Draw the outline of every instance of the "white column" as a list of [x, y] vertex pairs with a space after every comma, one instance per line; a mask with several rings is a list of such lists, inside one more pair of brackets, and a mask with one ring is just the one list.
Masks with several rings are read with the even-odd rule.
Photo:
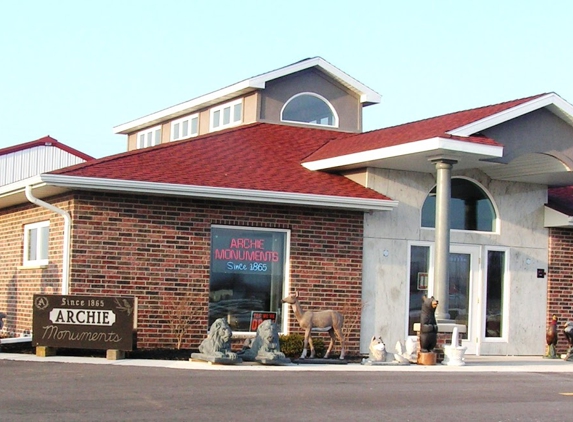
[[450, 237], [450, 210], [451, 188], [451, 171], [453, 166], [457, 161], [449, 159], [438, 159], [433, 161], [437, 170], [435, 228], [435, 251], [434, 274], [434, 296], [439, 302], [436, 312], [436, 317], [437, 321], [450, 319], [449, 310], [449, 273], [448, 269], [449, 265]]

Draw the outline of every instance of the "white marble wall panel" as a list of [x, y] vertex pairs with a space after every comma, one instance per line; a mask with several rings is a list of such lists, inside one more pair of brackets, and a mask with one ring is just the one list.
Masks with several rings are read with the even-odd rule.
[[[487, 246], [508, 247], [510, 252], [509, 303], [509, 322], [506, 339], [483, 342], [479, 350], [483, 354], [511, 354], [522, 355], [541, 354], [544, 350], [545, 317], [547, 292], [547, 278], [537, 278], [537, 268], [547, 269], [548, 245], [548, 231], [543, 226], [543, 209], [547, 196], [546, 186], [490, 180], [484, 173], [476, 170], [468, 172], [453, 172], [453, 176], [463, 176], [480, 183], [491, 195], [501, 219], [498, 233], [451, 231], [451, 244], [480, 246], [483, 255]], [[388, 212], [376, 212], [365, 216], [363, 284], [363, 298], [365, 306], [362, 318], [361, 352], [367, 353], [370, 339], [373, 335], [381, 335], [392, 352], [397, 340], [404, 341], [407, 331], [408, 289], [408, 253], [410, 242], [434, 241], [434, 230], [420, 228], [420, 211], [427, 194], [435, 185], [435, 175], [379, 169], [369, 169], [366, 185], [400, 202], [395, 210]]]

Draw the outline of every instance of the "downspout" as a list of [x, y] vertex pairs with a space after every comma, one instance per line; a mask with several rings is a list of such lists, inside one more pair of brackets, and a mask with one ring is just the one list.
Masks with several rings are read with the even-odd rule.
[[26, 198], [32, 203], [36, 205], [47, 209], [60, 215], [64, 218], [63, 250], [62, 269], [61, 294], [65, 295], [69, 294], [69, 274], [70, 252], [70, 237], [72, 220], [68, 212], [56, 207], [33, 196], [31, 186], [27, 185], [25, 189]]

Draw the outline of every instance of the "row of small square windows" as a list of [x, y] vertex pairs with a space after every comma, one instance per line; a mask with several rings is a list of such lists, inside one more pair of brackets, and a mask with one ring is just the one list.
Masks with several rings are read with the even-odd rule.
[[[281, 121], [288, 122], [303, 123], [320, 126], [338, 127], [338, 117], [334, 108], [324, 97], [314, 93], [301, 93], [293, 96], [285, 103], [281, 112]], [[219, 130], [237, 125], [242, 122], [243, 100], [239, 99], [210, 109], [210, 132]], [[171, 122], [171, 142], [199, 135], [199, 114], [195, 114]], [[138, 133], [137, 142], [137, 148], [143, 148], [161, 144], [161, 126], [157, 126]]]
[[[212, 132], [236, 125], [242, 123], [242, 99], [241, 99], [210, 109], [210, 131]], [[171, 122], [171, 135], [170, 140], [175, 141], [196, 136], [199, 134], [199, 115], [195, 114]], [[160, 144], [161, 142], [161, 126], [157, 126], [138, 133], [137, 142], [137, 148], [144, 148]]]

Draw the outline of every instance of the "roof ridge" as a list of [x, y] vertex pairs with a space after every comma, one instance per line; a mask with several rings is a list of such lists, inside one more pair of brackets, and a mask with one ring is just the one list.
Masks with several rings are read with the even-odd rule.
[[479, 110], [501, 106], [506, 104], [515, 103], [521, 103], [535, 99], [547, 95], [554, 93], [555, 92], [547, 92], [545, 93], [539, 94], [512, 100], [505, 101], [493, 104], [471, 108], [463, 110], [456, 111], [434, 116], [412, 121], [398, 124], [381, 128], [375, 129], [357, 134], [359, 135], [396, 128], [403, 126], [411, 125], [436, 119], [440, 119], [449, 116], [460, 115], [458, 114], [473, 112]]

